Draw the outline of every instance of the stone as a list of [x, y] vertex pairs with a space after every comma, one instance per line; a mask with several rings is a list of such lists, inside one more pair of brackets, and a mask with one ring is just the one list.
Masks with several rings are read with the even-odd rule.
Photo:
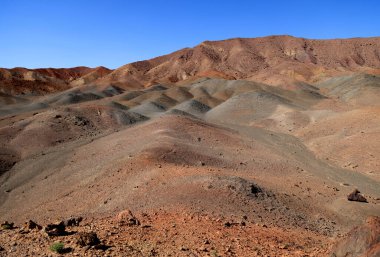
[[121, 212], [117, 215], [117, 219], [119, 223], [119, 224], [123, 225], [132, 226], [138, 226], [141, 224], [139, 220], [134, 216], [130, 210], [126, 210]]
[[101, 243], [95, 232], [81, 232], [77, 234], [77, 244], [83, 247], [88, 246], [95, 246]]
[[81, 221], [84, 219], [81, 217], [73, 217], [71, 218], [70, 218], [64, 222], [65, 226], [71, 227], [75, 226], [79, 226]]
[[262, 189], [256, 185], [255, 184], [251, 184], [253, 185], [250, 185], [250, 190], [251, 194], [255, 195], [255, 196], [259, 194], [260, 193], [262, 193]]
[[45, 232], [46, 232], [48, 236], [62, 236], [67, 234], [67, 232], [65, 230], [65, 225], [63, 221], [55, 223], [51, 224], [48, 224], [45, 228]]
[[368, 202], [366, 198], [362, 195], [358, 189], [356, 189], [346, 197], [350, 201], [354, 201], [363, 202], [367, 203]]
[[35, 222], [31, 220], [30, 220], [26, 222], [25, 227], [26, 228], [30, 230], [36, 229], [41, 230], [42, 228], [43, 227], [39, 225]]
[[224, 225], [226, 227], [231, 227], [232, 225], [233, 224], [229, 222], [225, 222]]

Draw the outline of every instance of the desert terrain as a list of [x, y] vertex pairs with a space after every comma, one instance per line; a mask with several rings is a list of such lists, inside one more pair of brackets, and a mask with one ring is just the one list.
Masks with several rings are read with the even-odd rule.
[[[209, 41], [161, 57], [129, 64], [116, 69], [79, 67], [67, 69], [0, 69], [0, 214], [2, 225], [0, 233], [0, 256], [165, 256], [380, 256], [380, 38], [312, 40], [287, 36], [272, 36], [263, 38], [240, 38], [221, 41]], [[50, 247], [59, 241], [64, 247], [56, 253]]]

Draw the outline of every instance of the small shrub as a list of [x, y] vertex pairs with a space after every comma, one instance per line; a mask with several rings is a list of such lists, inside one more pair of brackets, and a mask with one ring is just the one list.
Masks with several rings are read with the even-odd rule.
[[211, 251], [210, 254], [212, 257], [219, 257], [219, 255], [217, 251], [217, 249], [216, 251], [215, 249]]
[[56, 242], [58, 243], [55, 243], [50, 246], [50, 250], [57, 253], [63, 253], [64, 251], [64, 244], [60, 242]]
[[7, 230], [12, 229], [12, 226], [8, 224], [5, 224], [1, 226], [3, 228], [1, 229]]
[[10, 223], [6, 221], [7, 222], [5, 222], [1, 224], [1, 228], [5, 230], [9, 230], [14, 228], [14, 223]]

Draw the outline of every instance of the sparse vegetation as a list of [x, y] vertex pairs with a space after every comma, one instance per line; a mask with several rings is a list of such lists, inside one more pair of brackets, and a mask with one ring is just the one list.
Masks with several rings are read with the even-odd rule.
[[215, 249], [211, 251], [210, 254], [212, 257], [219, 257], [219, 255], [217, 251], [217, 249], [216, 251]]
[[2, 225], [1, 223], [1, 228], [4, 230], [9, 230], [14, 228], [14, 223], [10, 223], [6, 221], [6, 223], [5, 221]]
[[11, 229], [12, 227], [8, 224], [3, 225], [2, 226], [1, 225], [2, 229], [6, 230], [4, 229]]
[[60, 242], [56, 242], [58, 243], [55, 243], [50, 246], [50, 250], [57, 253], [63, 253], [64, 251], [64, 244]]

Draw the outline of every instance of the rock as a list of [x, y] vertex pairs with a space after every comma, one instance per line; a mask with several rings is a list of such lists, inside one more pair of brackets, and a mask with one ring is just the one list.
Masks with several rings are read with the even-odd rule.
[[231, 227], [233, 224], [229, 222], [225, 222], [224, 225], [226, 227]]
[[199, 248], [199, 251], [206, 252], [208, 251], [207, 248], [202, 246], [202, 247]]
[[367, 202], [366, 203], [368, 202], [366, 198], [362, 195], [358, 189], [356, 189], [351, 193], [347, 196], [347, 199], [350, 201]]
[[77, 234], [77, 244], [83, 247], [88, 246], [94, 246], [100, 244], [100, 241], [95, 232], [81, 232]]
[[21, 228], [18, 233], [21, 234], [27, 234], [31, 231], [28, 230], [25, 230]]
[[61, 222], [53, 224], [50, 224], [45, 227], [45, 232], [46, 232], [48, 236], [62, 236], [67, 234], [67, 232], [65, 230], [65, 225], [63, 221], [61, 221]]
[[14, 224], [15, 223], [6, 221], [2, 223], [1, 226], [2, 229], [14, 229], [15, 227], [14, 228]]
[[122, 225], [133, 226], [137, 226], [141, 224], [139, 220], [134, 216], [130, 210], [126, 210], [121, 212], [117, 215], [117, 218], [118, 222]]
[[333, 257], [347, 257], [345, 256], [356, 257], [362, 256], [371, 257], [376, 257], [380, 256], [380, 217], [369, 217], [363, 225], [357, 227], [352, 230], [342, 239], [337, 242], [333, 247], [330, 256]]
[[255, 184], [251, 184], [253, 185], [250, 185], [250, 192], [254, 195], [259, 195], [257, 194], [262, 193], [262, 189], [256, 185]]
[[84, 117], [78, 116], [74, 116], [74, 124], [78, 126], [85, 126], [89, 125], [90, 121]]
[[234, 226], [239, 225], [245, 226], [245, 222], [237, 223], [239, 222], [225, 222], [224, 225], [226, 227], [230, 227]]
[[30, 230], [36, 229], [41, 230], [42, 228], [42, 226], [38, 225], [38, 224], [31, 220], [30, 220], [26, 222], [25, 227], [26, 228]]
[[183, 246], [179, 247], [179, 250], [182, 251], [187, 251], [190, 249], [186, 248], [188, 247]]
[[99, 244], [94, 246], [93, 245], [94, 249], [101, 250], [105, 251], [110, 249], [110, 251], [112, 250], [110, 248], [112, 247], [103, 244]]
[[76, 217], [78, 218], [73, 217], [71, 218], [70, 218], [64, 222], [65, 226], [69, 227], [78, 226], [80, 225], [80, 222], [84, 219], [81, 217]]

